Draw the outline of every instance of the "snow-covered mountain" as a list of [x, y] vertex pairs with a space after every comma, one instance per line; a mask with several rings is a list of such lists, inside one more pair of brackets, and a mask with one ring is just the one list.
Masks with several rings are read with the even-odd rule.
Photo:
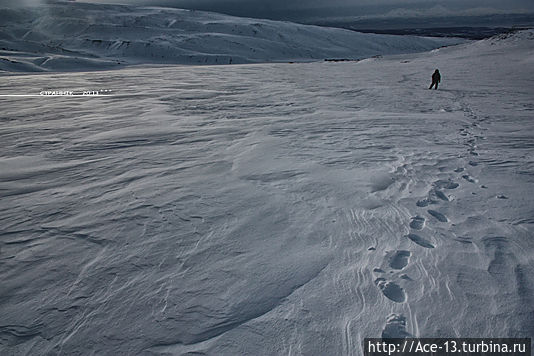
[[328, 58], [342, 58], [359, 59], [378, 55], [424, 51], [461, 41], [457, 39], [429, 38], [364, 34], [346, 30], [303, 25], [285, 22], [241, 18], [207, 12], [151, 7], [136, 7], [69, 2], [60, 2], [38, 7], [0, 9], [0, 70], [15, 71], [40, 71], [44, 70], [61, 71], [110, 68], [128, 64], [216, 64], [320, 60]]
[[[133, 67], [103, 72], [12, 74], [1, 77], [0, 94], [38, 94], [34, 97], [0, 97], [0, 355], [362, 355], [363, 337], [534, 337], [534, 31], [525, 31], [508, 38], [487, 40], [416, 54], [367, 59], [359, 62], [276, 63], [229, 66], [195, 66]], [[112, 89], [112, 96], [38, 96], [43, 89], [83, 90]], [[439, 90], [428, 90], [431, 74], [437, 66], [443, 75]]]

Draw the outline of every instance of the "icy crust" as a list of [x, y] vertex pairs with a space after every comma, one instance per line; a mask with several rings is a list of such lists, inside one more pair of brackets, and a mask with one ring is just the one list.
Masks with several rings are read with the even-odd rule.
[[138, 64], [233, 64], [258, 62], [311, 61], [326, 59], [359, 59], [379, 55], [425, 51], [442, 46], [459, 43], [460, 39], [428, 38], [364, 34], [346, 30], [302, 25], [292, 23], [233, 17], [214, 13], [166, 8], [150, 8], [67, 2], [32, 8], [0, 9], [0, 17], [3, 23], [0, 29], [0, 71], [75, 71], [103, 68], [115, 68], [119, 65]]

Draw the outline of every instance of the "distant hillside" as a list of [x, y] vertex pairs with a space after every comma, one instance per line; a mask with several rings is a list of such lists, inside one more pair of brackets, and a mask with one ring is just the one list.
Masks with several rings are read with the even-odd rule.
[[509, 31], [511, 29], [534, 28], [534, 13], [516, 14], [508, 14], [449, 16], [449, 15], [433, 13], [426, 16], [413, 16], [403, 17], [385, 16], [367, 17], [344, 19], [322, 19], [314, 20], [313, 24], [324, 26], [350, 29], [364, 32], [371, 31], [375, 33], [404, 34], [427, 36], [458, 36], [473, 39], [480, 39], [489, 37], [496, 34]]
[[178, 9], [64, 2], [39, 7], [10, 9], [0, 9], [0, 71], [60, 71], [101, 69], [133, 64], [225, 64], [290, 61], [310, 61], [331, 58], [343, 58], [358, 59], [379, 55], [425, 51], [445, 45], [455, 44], [462, 40], [364, 34], [347, 30], [297, 24], [286, 22], [241, 18], [213, 13]]

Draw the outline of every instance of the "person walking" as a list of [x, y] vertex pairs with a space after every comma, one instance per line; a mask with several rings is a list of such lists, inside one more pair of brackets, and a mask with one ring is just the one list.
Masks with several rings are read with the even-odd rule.
[[436, 69], [432, 76], [432, 83], [429, 89], [432, 89], [433, 86], [435, 86], [436, 91], [438, 87], [438, 83], [440, 83], [441, 77], [440, 73], [438, 69]]

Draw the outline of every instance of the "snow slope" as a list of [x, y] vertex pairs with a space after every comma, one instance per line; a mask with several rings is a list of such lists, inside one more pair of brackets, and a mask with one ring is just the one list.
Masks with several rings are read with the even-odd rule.
[[364, 58], [376, 55], [425, 51], [442, 46], [462, 42], [458, 39], [442, 39], [364, 34], [346, 30], [302, 25], [285, 22], [241, 18], [213, 13], [165, 8], [136, 7], [69, 2], [60, 2], [38, 7], [11, 9], [0, 9], [0, 71], [71, 71], [89, 69], [113, 68], [119, 65], [144, 63], [175, 64], [216, 64], [293, 61], [310, 61], [328, 58]]
[[[361, 62], [136, 68], [102, 72], [6, 75], [0, 83], [0, 94], [32, 94], [44, 89], [82, 90], [111, 89], [114, 95], [93, 97], [1, 97], [0, 132], [0, 354], [5, 355], [79, 354], [112, 355], [360, 355], [364, 336], [479, 337], [534, 336], [534, 203], [531, 194], [534, 189], [534, 31], [526, 31], [505, 39], [493, 39], [420, 54], [368, 59]], [[444, 79], [438, 91], [427, 89], [434, 68], [438, 67]]]

